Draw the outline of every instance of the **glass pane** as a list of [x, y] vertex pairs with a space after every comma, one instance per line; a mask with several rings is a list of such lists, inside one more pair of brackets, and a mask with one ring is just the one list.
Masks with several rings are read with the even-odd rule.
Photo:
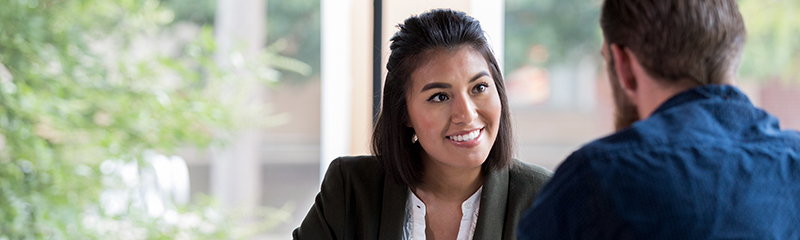
[[[599, 53], [602, 39], [599, 23], [600, 0], [507, 0], [505, 22], [505, 73], [510, 100], [516, 123], [516, 135], [519, 147], [517, 153], [521, 160], [539, 164], [552, 170], [572, 152], [582, 145], [613, 131], [613, 105], [603, 60]], [[800, 11], [800, 5], [793, 1], [773, 1], [743, 0], [738, 2], [747, 28], [748, 36], [739, 73], [737, 86], [748, 95], [753, 103], [778, 116], [784, 128], [800, 129], [800, 20], [794, 12]]]

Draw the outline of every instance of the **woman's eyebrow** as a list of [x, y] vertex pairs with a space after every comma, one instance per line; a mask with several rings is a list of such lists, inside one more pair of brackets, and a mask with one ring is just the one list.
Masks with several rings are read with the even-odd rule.
[[488, 72], [484, 71], [483, 71], [479, 73], [472, 77], [472, 78], [469, 82], [471, 83], [484, 76], [489, 76]]
[[[451, 85], [447, 83], [435, 82], [434, 83], [430, 83], [425, 85], [420, 92], [424, 92], [431, 89], [435, 89], [439, 88], [444, 89], [449, 88], [452, 86]], [[471, 78], [469, 81], [471, 83], [485, 76], [489, 76], [488, 72], [484, 71], [482, 71]]]
[[430, 83], [425, 85], [422, 89], [421, 92], [428, 91], [426, 90], [437, 88], [450, 88], [451, 86], [451, 85], [447, 83], [435, 82], [434, 83]]

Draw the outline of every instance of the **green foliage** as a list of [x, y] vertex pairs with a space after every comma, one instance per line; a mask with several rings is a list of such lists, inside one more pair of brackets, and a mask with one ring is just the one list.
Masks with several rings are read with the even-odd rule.
[[[320, 0], [268, 0], [267, 5], [267, 23], [266, 27], [267, 41], [280, 55], [299, 60], [303, 64], [296, 64], [289, 70], [283, 70], [282, 82], [303, 82], [313, 75], [318, 75], [320, 71], [320, 47], [321, 39]], [[163, 4], [174, 10], [175, 14], [175, 22], [187, 21], [202, 25], [206, 24], [213, 25], [215, 16], [216, 0], [163, 0]], [[280, 60], [276, 62], [288, 62]]]
[[[527, 64], [546, 67], [578, 61], [582, 54], [593, 54], [598, 52], [602, 39], [599, 23], [599, 13], [602, 1], [564, 0], [506, 0], [506, 37], [505, 43], [506, 73]], [[739, 5], [748, 32], [740, 72], [741, 78], [759, 81], [777, 79], [800, 81], [800, 2], [791, 0], [740, 0]], [[544, 59], [533, 56], [531, 49], [538, 45], [546, 50]]]
[[765, 80], [778, 78], [785, 80], [800, 81], [800, 2], [792, 0], [740, 0], [739, 4], [745, 23], [748, 32], [740, 71], [740, 75], [746, 79]]
[[[211, 27], [204, 27], [189, 43], [179, 44], [178, 51], [166, 54], [153, 50], [153, 41], [173, 19], [175, 13], [162, 7], [157, 0], [2, 0], [0, 11], [0, 239], [146, 239], [221, 239], [245, 237], [226, 214], [208, 214], [217, 210], [212, 200], [204, 200], [195, 205], [177, 207], [174, 216], [196, 220], [193, 225], [170, 224], [169, 219], [150, 217], [131, 204], [124, 215], [108, 215], [99, 203], [99, 193], [110, 188], [108, 175], [99, 170], [101, 162], [110, 158], [148, 166], [141, 158], [143, 151], [150, 150], [168, 153], [178, 146], [189, 145], [202, 147], [218, 143], [218, 133], [231, 128], [253, 114], [264, 120], [264, 112], [237, 108], [247, 95], [239, 92], [249, 89], [249, 85], [277, 81], [268, 61], [289, 70], [308, 66], [276, 54], [275, 49], [259, 54], [258, 60], [229, 71], [216, 67], [214, 60], [214, 41]], [[272, 211], [260, 210], [258, 217], [286, 209]]]
[[[524, 65], [531, 65], [543, 67], [549, 67], [565, 63], [576, 62], [588, 52], [597, 52], [601, 43], [601, 36], [598, 22], [599, 18], [600, 1], [572, 0], [507, 0], [505, 4], [506, 13], [505, 18], [505, 72], [509, 73], [514, 70]], [[531, 51], [536, 45], [540, 46], [538, 54]]]
[[187, 21], [202, 25], [213, 25], [215, 20], [216, 4], [216, 0], [162, 0], [162, 4], [168, 8], [173, 10], [175, 14], [175, 22]]
[[295, 58], [309, 65], [310, 69], [299, 74], [288, 72], [285, 77], [285, 81], [303, 81], [307, 79], [309, 75], [317, 75], [320, 71], [320, 46], [321, 42], [320, 9], [320, 0], [269, 0], [267, 11], [267, 32], [268, 42], [284, 44], [284, 47], [280, 51], [281, 55]]

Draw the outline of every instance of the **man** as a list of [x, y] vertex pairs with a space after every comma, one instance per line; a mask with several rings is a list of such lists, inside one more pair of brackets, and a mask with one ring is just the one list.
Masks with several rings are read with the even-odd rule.
[[602, 7], [601, 24], [605, 39], [602, 52], [614, 92], [617, 111], [616, 133], [588, 144], [568, 157], [541, 192], [534, 204], [519, 223], [518, 234], [521, 239], [800, 239], [800, 132], [780, 129], [778, 120], [766, 112], [753, 106], [746, 96], [733, 86], [745, 38], [745, 28], [735, 0], [606, 0]]

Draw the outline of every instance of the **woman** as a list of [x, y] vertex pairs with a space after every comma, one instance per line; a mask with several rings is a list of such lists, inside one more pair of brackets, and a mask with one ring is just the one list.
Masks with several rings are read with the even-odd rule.
[[292, 235], [297, 239], [515, 239], [515, 227], [520, 216], [533, 202], [537, 193], [552, 173], [543, 168], [512, 159], [512, 140], [507, 100], [500, 70], [478, 22], [464, 13], [450, 10], [434, 10], [406, 19], [392, 39], [384, 90], [383, 107], [372, 136], [372, 149], [375, 156], [343, 157], [331, 162], [315, 202], [302, 224]]

